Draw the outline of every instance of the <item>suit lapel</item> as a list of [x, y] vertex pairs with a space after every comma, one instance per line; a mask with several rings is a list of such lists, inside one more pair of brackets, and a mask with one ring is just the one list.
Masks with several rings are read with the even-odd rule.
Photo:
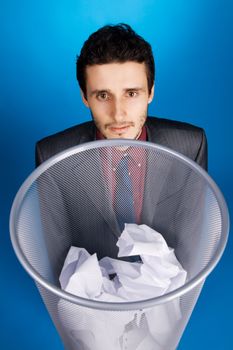
[[[100, 149], [94, 151], [90, 150], [79, 154], [80, 155], [78, 163], [72, 169], [80, 186], [83, 190], [90, 201], [95, 207], [106, 223], [109, 227], [109, 231], [117, 238], [119, 237], [120, 233], [119, 228], [113, 208], [112, 203], [111, 192], [106, 183], [104, 176], [103, 169], [100, 152]], [[89, 213], [87, 210], [87, 216]]]
[[166, 181], [170, 171], [171, 165], [171, 161], [169, 158], [165, 159], [160, 157], [158, 152], [150, 148], [147, 152], [147, 159], [146, 174], [144, 190], [143, 203], [142, 215], [141, 219], [142, 223], [146, 223], [147, 225], [152, 226], [154, 216], [156, 212], [156, 208], [159, 202], [163, 200], [166, 193]]
[[[164, 153], [160, 156], [159, 152], [152, 149], [148, 152], [147, 162], [146, 179], [145, 185], [142, 217], [142, 221], [152, 226], [153, 218], [156, 214], [157, 206], [163, 201], [181, 190], [185, 184], [189, 175], [187, 171], [186, 166], [177, 160], [174, 161], [172, 157]], [[148, 141], [154, 143], [170, 148], [173, 141], [169, 139], [168, 133], [164, 133], [162, 129], [160, 128], [159, 123], [153, 124], [150, 121], [146, 124]]]
[[[164, 166], [161, 162], [161, 158], [159, 157], [159, 153], [156, 157], [156, 151], [148, 150], [147, 153], [147, 158], [146, 177], [145, 181], [143, 201], [142, 218], [141, 222], [152, 226], [153, 218], [156, 211], [156, 207], [158, 203], [161, 199], [161, 193], [165, 183], [168, 172], [164, 172]], [[160, 144], [165, 146], [169, 146], [167, 140], [164, 135], [157, 126], [153, 124], [147, 119], [146, 125], [147, 133], [147, 138], [149, 142], [154, 143]], [[170, 167], [169, 162], [166, 166]]]

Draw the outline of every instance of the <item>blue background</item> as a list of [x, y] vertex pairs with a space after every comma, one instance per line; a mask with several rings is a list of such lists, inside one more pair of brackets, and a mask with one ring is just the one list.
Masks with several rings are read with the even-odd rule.
[[[53, 0], [27, 1], [5, 0], [0, 3], [0, 31], [2, 36], [0, 50], [0, 114], [1, 118], [0, 157], [1, 165], [0, 178], [0, 217], [1, 221], [0, 236], [1, 326], [0, 349], [63, 349], [60, 340], [32, 281], [17, 261], [10, 243], [8, 225], [9, 212], [14, 197], [20, 185], [34, 168], [34, 145], [37, 140], [45, 136], [89, 119], [89, 111], [82, 104], [77, 83], [75, 79], [75, 60], [83, 42], [88, 35], [104, 24], [123, 22], [129, 23], [140, 34], [151, 43], [154, 51], [157, 71], [155, 99], [150, 108], [150, 114], [193, 123], [205, 128], [209, 145], [209, 172], [224, 194], [231, 214], [233, 206], [232, 190], [233, 166], [231, 151], [233, 122], [232, 117], [233, 47], [232, 49], [233, 6], [231, 1], [211, 0], [146, 0], [136, 1], [120, 0], [113, 2], [103, 0], [83, 1], [71, 1]], [[179, 349], [233, 349], [232, 330], [232, 269], [233, 259], [232, 248], [233, 244], [231, 236], [227, 248], [220, 263], [207, 280], [194, 312], [183, 336]]]

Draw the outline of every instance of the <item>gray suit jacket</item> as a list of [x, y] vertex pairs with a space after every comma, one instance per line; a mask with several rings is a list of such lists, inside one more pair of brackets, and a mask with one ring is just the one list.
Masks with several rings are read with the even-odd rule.
[[[156, 143], [170, 148], [180, 153], [197, 162], [202, 167], [207, 170], [207, 143], [204, 130], [191, 124], [153, 117], [148, 117], [146, 123], [148, 142]], [[74, 146], [95, 140], [96, 130], [95, 124], [91, 121], [70, 128], [63, 131], [47, 137], [36, 143], [36, 164], [37, 166], [52, 156], [66, 149]]]
[[[112, 201], [109, 195], [100, 166], [90, 169], [90, 164], [97, 164], [97, 154], [90, 153], [87, 164], [81, 153], [79, 157], [71, 163], [65, 160], [49, 169], [38, 181], [41, 201], [42, 223], [47, 243], [49, 257], [52, 261], [52, 265], [56, 267], [55, 276], [61, 268], [70, 245], [84, 247], [92, 254], [97, 252], [98, 258], [106, 256], [116, 258], [118, 250], [116, 243], [120, 233], [112, 205]], [[179, 244], [176, 233], [187, 234], [187, 224], [189, 228], [189, 234], [195, 231], [195, 226], [191, 229], [190, 224], [192, 220], [192, 210], [197, 207], [201, 192], [201, 185], [196, 181], [190, 180], [190, 172], [182, 169], [178, 163], [165, 159], [159, 164], [149, 160], [146, 175], [141, 223], [146, 224], [162, 233], [170, 246], [176, 248]], [[205, 134], [203, 129], [184, 123], [163, 119], [148, 117], [146, 124], [148, 141], [163, 145], [181, 153], [195, 161], [206, 170], [207, 167], [207, 146]], [[36, 146], [36, 160], [37, 166], [58, 152], [73, 146], [94, 140], [96, 128], [93, 122], [87, 122], [46, 138], [38, 142]], [[184, 196], [193, 197], [193, 200], [185, 201]]]

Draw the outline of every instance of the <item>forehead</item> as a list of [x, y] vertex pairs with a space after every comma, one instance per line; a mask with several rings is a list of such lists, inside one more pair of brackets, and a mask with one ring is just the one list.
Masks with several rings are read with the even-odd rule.
[[111, 89], [115, 87], [129, 88], [139, 86], [143, 87], [147, 86], [147, 79], [146, 68], [145, 63], [132, 62], [118, 63], [112, 63], [97, 65], [87, 66], [86, 71], [86, 84], [87, 88], [94, 89]]

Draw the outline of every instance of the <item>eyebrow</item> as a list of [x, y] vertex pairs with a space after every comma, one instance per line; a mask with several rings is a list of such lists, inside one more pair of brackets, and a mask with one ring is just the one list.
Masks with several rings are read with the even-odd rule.
[[[99, 93], [103, 93], [106, 92], [111, 94], [113, 92], [109, 89], [96, 89], [92, 91], [91, 91], [90, 95], [92, 96]], [[133, 91], [146, 91], [146, 89], [141, 87], [130, 87], [132, 88], [127, 88], [123, 89], [124, 92]]]

